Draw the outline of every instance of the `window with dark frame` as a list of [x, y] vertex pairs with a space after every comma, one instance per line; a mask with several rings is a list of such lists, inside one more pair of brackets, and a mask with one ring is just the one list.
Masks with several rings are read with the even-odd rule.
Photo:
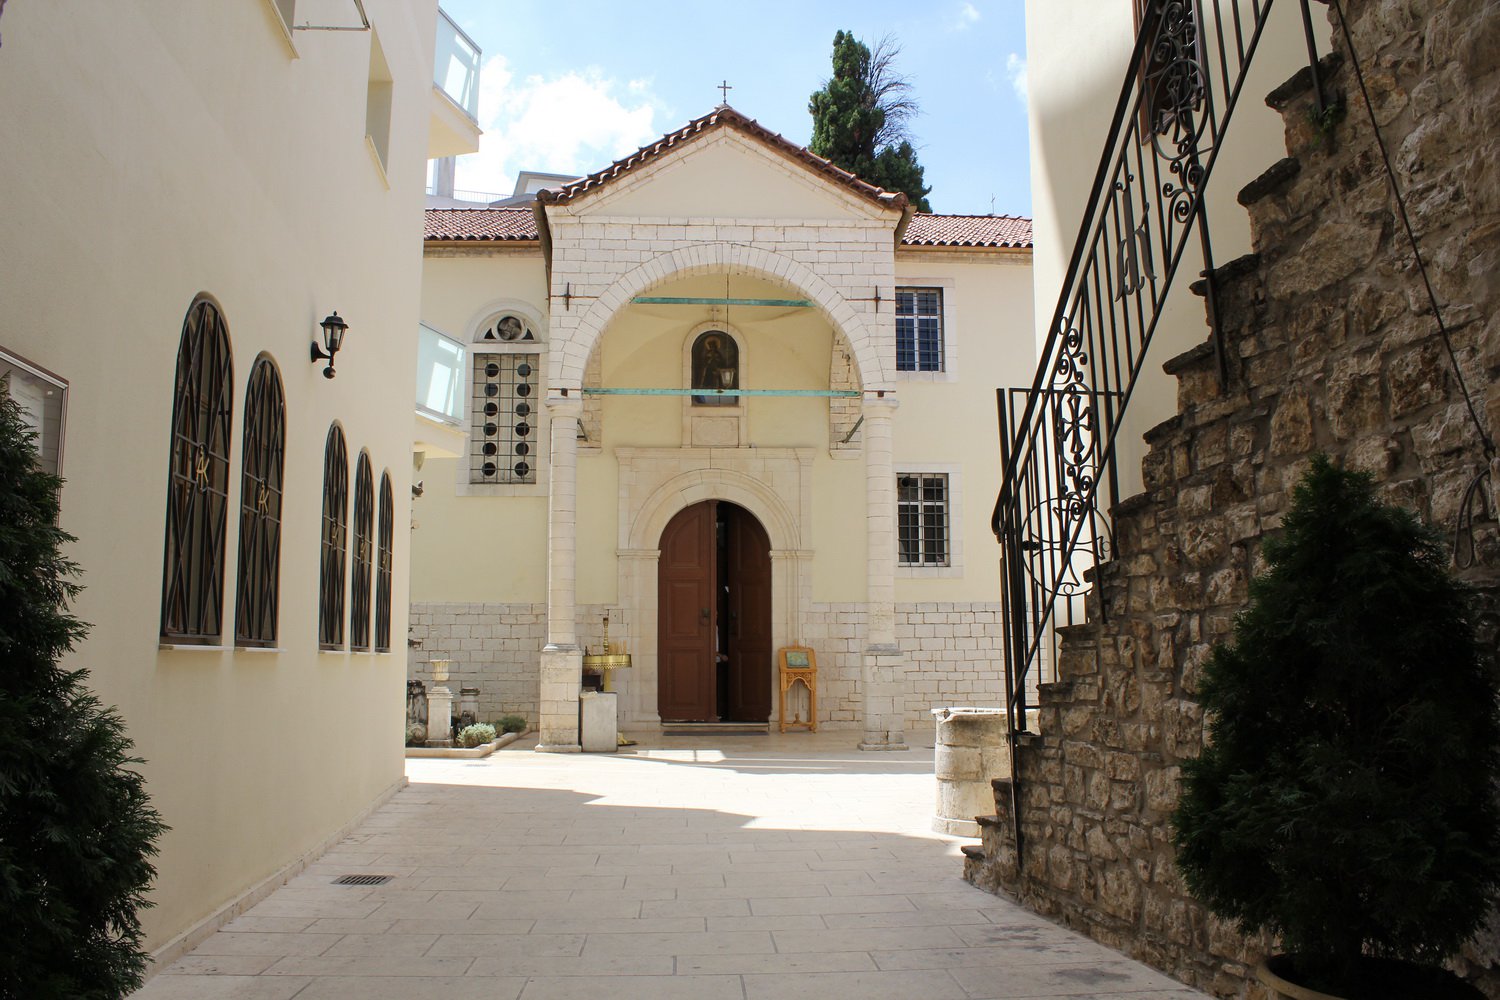
[[536, 397], [539, 354], [529, 353], [474, 354], [474, 370], [470, 443], [470, 482], [477, 484], [534, 484], [536, 480], [537, 446], [537, 426]]
[[344, 642], [345, 580], [348, 533], [348, 470], [346, 446], [341, 427], [336, 423], [331, 426], [326, 440], [322, 513], [319, 600], [319, 644], [322, 649], [342, 649]]
[[279, 563], [285, 443], [285, 409], [283, 385], [274, 363], [264, 354], [254, 364], [247, 387], [242, 452], [242, 473], [235, 639], [237, 646], [275, 647], [278, 631], [279, 587]]
[[354, 549], [350, 606], [350, 645], [354, 651], [369, 651], [371, 646], [371, 588], [374, 557], [374, 511], [373, 478], [368, 453], [362, 450], [357, 461], [353, 519]]
[[393, 491], [389, 473], [383, 472], [380, 485], [376, 574], [375, 646], [376, 652], [388, 652], [390, 648], [392, 602], [393, 524]]
[[950, 566], [949, 482], [947, 474], [899, 474], [898, 479], [898, 565], [914, 567]]
[[226, 324], [216, 303], [209, 296], [199, 296], [191, 305], [184, 320], [177, 359], [172, 415], [160, 635], [165, 642], [209, 645], [219, 643], [223, 629], [224, 577], [232, 404], [232, 356]]
[[942, 288], [896, 288], [896, 319], [897, 371], [936, 372], [944, 370], [943, 294]]

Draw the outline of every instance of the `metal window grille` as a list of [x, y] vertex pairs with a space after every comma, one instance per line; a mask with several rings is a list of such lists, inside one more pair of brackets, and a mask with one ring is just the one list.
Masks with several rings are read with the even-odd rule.
[[354, 509], [354, 544], [350, 622], [350, 643], [353, 650], [366, 651], [370, 650], [371, 610], [371, 588], [374, 553], [373, 509], [374, 505], [372, 473], [368, 453], [361, 451], [357, 464]]
[[950, 564], [948, 478], [947, 474], [908, 474], [898, 476], [898, 530], [899, 564], [903, 566], [946, 566]]
[[283, 385], [274, 364], [264, 355], [254, 364], [247, 389], [242, 454], [242, 475], [235, 643], [247, 646], [274, 646], [278, 635], [279, 569], [285, 440], [285, 411]]
[[944, 336], [942, 320], [943, 302], [941, 288], [897, 288], [896, 296], [897, 369], [901, 371], [944, 371]]
[[393, 491], [389, 473], [382, 473], [379, 505], [376, 575], [375, 647], [378, 652], [387, 652], [390, 648], [392, 597], [393, 520]]
[[472, 431], [470, 437], [471, 483], [531, 484], [536, 482], [537, 440], [537, 406], [536, 397], [539, 355], [533, 353], [475, 354], [472, 405]]
[[230, 440], [232, 416], [232, 358], [226, 324], [216, 304], [202, 296], [192, 303], [185, 318], [179, 345], [172, 416], [170, 466], [164, 552], [163, 592], [160, 628], [161, 638], [174, 642], [209, 644], [219, 642], [222, 629]]
[[326, 439], [322, 517], [319, 602], [319, 644], [322, 649], [339, 649], [344, 643], [345, 571], [347, 555], [348, 515], [348, 478], [347, 455], [344, 437], [338, 425], [333, 424]]

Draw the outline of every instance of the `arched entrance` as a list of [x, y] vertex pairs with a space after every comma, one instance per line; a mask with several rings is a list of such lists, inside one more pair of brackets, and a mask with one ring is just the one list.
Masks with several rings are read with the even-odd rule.
[[685, 507], [670, 520], [661, 535], [658, 569], [658, 710], [662, 721], [719, 722], [766, 722], [770, 716], [772, 688], [772, 569], [769, 538], [763, 526], [749, 511], [729, 501], [710, 499]]

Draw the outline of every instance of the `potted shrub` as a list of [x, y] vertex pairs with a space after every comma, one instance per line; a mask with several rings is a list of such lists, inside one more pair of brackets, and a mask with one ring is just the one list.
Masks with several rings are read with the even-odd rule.
[[1184, 766], [1183, 792], [1174, 817], [1178, 864], [1191, 891], [1218, 915], [1235, 920], [1244, 932], [1269, 931], [1279, 936], [1284, 952], [1262, 965], [1262, 980], [1289, 997], [1401, 998], [1482, 995], [1434, 966], [1479, 928], [1500, 878], [1500, 816], [1495, 797], [1500, 738], [1495, 685], [1476, 637], [1467, 589], [1450, 575], [1440, 540], [1407, 511], [1378, 501], [1370, 477], [1340, 470], [1319, 455], [1296, 490], [1281, 534], [1264, 545], [1269, 569], [1250, 583], [1250, 605], [1236, 620], [1232, 640], [1215, 649], [1204, 670], [1200, 693], [1208, 721], [1203, 755]]

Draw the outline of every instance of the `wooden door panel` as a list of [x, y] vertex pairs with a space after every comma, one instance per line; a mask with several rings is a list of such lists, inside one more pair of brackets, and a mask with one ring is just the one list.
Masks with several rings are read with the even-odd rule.
[[730, 613], [728, 653], [730, 658], [730, 684], [729, 701], [731, 717], [737, 721], [763, 722], [769, 719], [772, 700], [771, 569], [769, 538], [760, 523], [748, 511], [731, 506], [725, 512]]
[[706, 721], [714, 719], [713, 606], [715, 502], [706, 501], [680, 511], [663, 530], [659, 568], [658, 712], [664, 721]]

